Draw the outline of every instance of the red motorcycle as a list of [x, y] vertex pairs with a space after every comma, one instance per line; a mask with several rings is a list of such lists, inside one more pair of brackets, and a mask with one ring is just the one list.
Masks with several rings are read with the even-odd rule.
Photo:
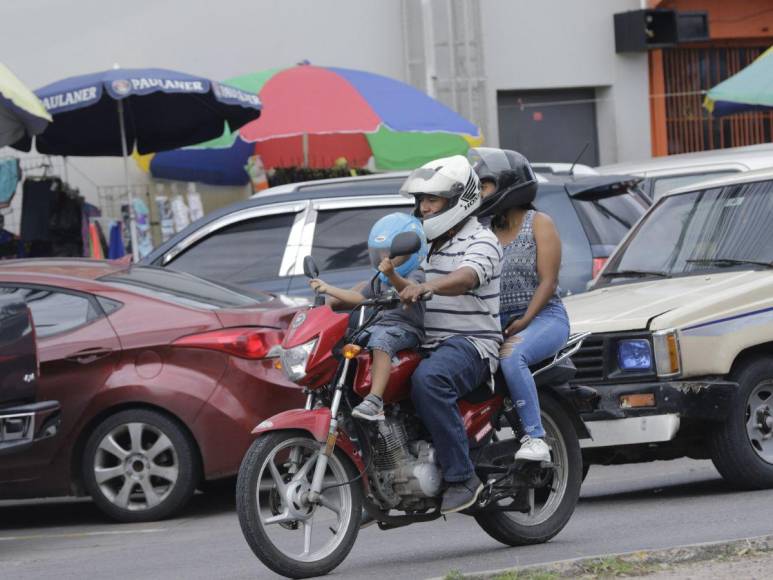
[[[306, 388], [306, 408], [282, 412], [259, 424], [252, 433], [258, 436], [244, 457], [237, 480], [237, 509], [243, 534], [256, 556], [273, 571], [296, 579], [326, 574], [342, 562], [352, 548], [363, 520], [375, 520], [382, 530], [438, 519], [443, 480], [432, 440], [414, 412], [410, 398], [411, 374], [422, 359], [420, 352], [401, 352], [393, 366], [385, 396], [385, 420], [369, 422], [351, 418], [352, 408], [369, 392], [371, 356], [363, 346], [365, 332], [382, 310], [400, 306], [400, 299], [393, 291], [368, 300], [350, 314], [333, 312], [318, 295], [313, 308], [297, 313], [284, 337], [278, 362], [291, 380]], [[574, 511], [580, 489], [583, 467], [578, 437], [589, 437], [579, 412], [591, 411], [598, 396], [592, 389], [567, 385], [575, 370], [568, 357], [578, 350], [585, 335], [572, 336], [562, 352], [532, 371], [540, 389], [542, 417], [551, 454], [550, 463], [514, 462], [523, 429], [500, 376], [494, 392], [485, 383], [458, 402], [470, 444], [470, 456], [485, 487], [474, 506], [466, 510], [491, 537], [510, 546], [547, 542], [565, 526]], [[395, 237], [390, 256], [408, 255], [417, 250], [418, 237], [410, 231]], [[303, 265], [307, 277], [318, 277], [318, 270], [309, 256]]]

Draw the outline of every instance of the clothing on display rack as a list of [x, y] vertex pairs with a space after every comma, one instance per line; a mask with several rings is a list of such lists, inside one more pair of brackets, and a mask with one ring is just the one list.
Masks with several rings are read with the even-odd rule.
[[176, 233], [179, 232], [186, 228], [190, 223], [190, 214], [189, 209], [182, 195], [178, 194], [173, 196], [171, 203]]
[[23, 244], [19, 238], [11, 232], [5, 229], [5, 216], [0, 213], [0, 260], [16, 258], [23, 256]]
[[0, 159], [0, 208], [4, 208], [9, 206], [16, 192], [19, 181], [21, 177], [21, 172], [19, 160], [15, 158]]
[[24, 179], [23, 189], [21, 228], [21, 238], [29, 246], [27, 257], [74, 257], [83, 255], [82, 216], [83, 200], [76, 190], [72, 190], [57, 177], [28, 177]]
[[111, 259], [118, 259], [123, 257], [126, 253], [123, 240], [122, 223], [116, 220], [112, 225], [110, 229], [109, 239], [108, 258]]
[[81, 231], [83, 243], [83, 257], [93, 257], [91, 252], [90, 229], [90, 218], [99, 217], [101, 216], [101, 210], [95, 206], [87, 202], [83, 202]]
[[135, 214], [138, 251], [140, 258], [147, 256], [153, 249], [153, 245], [151, 237], [150, 227], [149, 210], [146, 203], [141, 199], [134, 197], [133, 202], [134, 214]]

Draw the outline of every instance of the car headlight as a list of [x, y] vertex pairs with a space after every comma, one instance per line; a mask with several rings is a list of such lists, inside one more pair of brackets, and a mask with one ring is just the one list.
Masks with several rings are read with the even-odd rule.
[[619, 341], [617, 346], [618, 352], [618, 361], [619, 367], [622, 371], [633, 372], [639, 372], [652, 370], [653, 364], [653, 359], [651, 346], [647, 339], [628, 339]]
[[282, 366], [289, 380], [295, 382], [305, 377], [308, 358], [313, 351], [317, 342], [316, 338], [306, 343], [289, 349], [283, 349], [280, 354]]
[[681, 370], [681, 358], [678, 338], [676, 330], [664, 331], [653, 333], [654, 355], [658, 376], [672, 376], [680, 374]]

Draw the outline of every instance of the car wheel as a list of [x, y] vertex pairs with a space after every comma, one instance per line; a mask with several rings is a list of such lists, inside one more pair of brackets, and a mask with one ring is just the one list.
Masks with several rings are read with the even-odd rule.
[[738, 382], [739, 388], [732, 399], [730, 413], [725, 423], [713, 432], [710, 439], [710, 446], [712, 461], [724, 479], [736, 487], [743, 489], [760, 489], [773, 487], [773, 359], [759, 358], [745, 363], [733, 373], [732, 379]]
[[124, 522], [151, 521], [169, 517], [182, 508], [194, 493], [199, 480], [200, 467], [197, 449], [191, 438], [178, 423], [162, 413], [145, 409], [131, 409], [116, 413], [99, 424], [89, 438], [84, 449], [82, 468], [84, 485], [99, 508], [112, 518]]

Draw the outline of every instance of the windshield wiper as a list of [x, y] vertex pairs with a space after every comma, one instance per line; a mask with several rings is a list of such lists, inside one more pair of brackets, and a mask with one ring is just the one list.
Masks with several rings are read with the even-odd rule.
[[773, 262], [756, 261], [752, 260], [727, 258], [708, 258], [704, 259], [689, 259], [685, 261], [688, 263], [692, 263], [713, 264], [722, 267], [730, 267], [736, 265], [757, 265], [769, 268], [773, 268]]
[[651, 276], [663, 278], [669, 278], [671, 275], [665, 272], [655, 271], [633, 270], [620, 270], [622, 271], [606, 272], [601, 275], [604, 278], [629, 277], [644, 277]]

